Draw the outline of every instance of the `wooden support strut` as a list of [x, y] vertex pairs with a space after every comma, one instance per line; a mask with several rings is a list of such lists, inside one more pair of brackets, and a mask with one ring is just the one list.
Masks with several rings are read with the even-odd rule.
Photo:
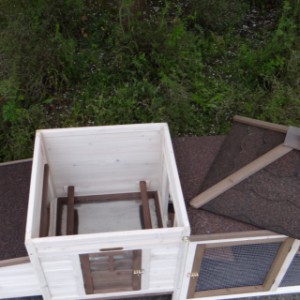
[[140, 187], [142, 202], [142, 211], [144, 223], [145, 229], [152, 229], [152, 225], [150, 211], [148, 199], [148, 196], [146, 183], [145, 181], [141, 181], [140, 183]]
[[44, 166], [43, 180], [42, 195], [41, 205], [40, 224], [40, 228], [39, 235], [40, 237], [44, 237], [48, 236], [49, 224], [49, 217], [47, 211], [48, 190], [49, 180], [49, 166], [50, 165], [46, 164]]
[[229, 189], [236, 185], [248, 177], [252, 175], [291, 151], [293, 148], [288, 147], [282, 144], [274, 148], [260, 157], [248, 164], [232, 174], [211, 187], [191, 200], [190, 205], [195, 208], [199, 208]]
[[243, 124], [257, 127], [261, 128], [275, 131], [283, 133], [287, 133], [288, 129], [288, 126], [281, 125], [259, 120], [254, 119], [246, 117], [236, 115], [233, 119], [236, 122], [242, 123]]
[[71, 235], [74, 234], [74, 186], [69, 186], [68, 189], [68, 200], [67, 217], [67, 235]]

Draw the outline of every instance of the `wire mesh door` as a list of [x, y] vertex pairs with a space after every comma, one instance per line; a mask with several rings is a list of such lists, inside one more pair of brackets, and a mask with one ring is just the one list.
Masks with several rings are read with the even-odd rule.
[[196, 298], [234, 294], [239, 294], [265, 291], [270, 289], [277, 275], [284, 257], [288, 253], [289, 246], [283, 238], [277, 239], [255, 240], [228, 242], [201, 244], [197, 245], [194, 258], [192, 269], [189, 275], [190, 279], [189, 284], [187, 298]]

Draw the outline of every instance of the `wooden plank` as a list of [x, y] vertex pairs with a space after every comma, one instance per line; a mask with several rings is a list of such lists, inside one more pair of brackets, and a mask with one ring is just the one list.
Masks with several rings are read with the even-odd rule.
[[[128, 193], [123, 193], [107, 194], [97, 195], [79, 196], [75, 196], [74, 199], [75, 204], [80, 204], [89, 203], [110, 201], [135, 200], [140, 200], [141, 196], [140, 192], [130, 192]], [[149, 191], [147, 192], [148, 198], [154, 198], [155, 196], [156, 191]], [[68, 197], [59, 197], [58, 200], [63, 202], [63, 204], [67, 204], [68, 202]]]
[[40, 228], [39, 235], [40, 237], [44, 237], [48, 236], [49, 224], [49, 217], [47, 211], [48, 194], [49, 178], [49, 165], [45, 163], [44, 168], [43, 179], [42, 196], [41, 203], [40, 222]]
[[294, 242], [294, 239], [289, 237], [281, 245], [272, 265], [264, 282], [263, 286], [266, 291], [270, 290], [274, 283], [286, 259], [286, 258], [292, 247]]
[[224, 240], [233, 241], [237, 240], [258, 239], [280, 238], [286, 238], [286, 236], [270, 231], [266, 230], [254, 230], [252, 231], [234, 232], [218, 234], [220, 233], [213, 234], [209, 234], [195, 235], [190, 236], [190, 241], [193, 242], [203, 242], [214, 241], [222, 243]]
[[240, 169], [216, 184], [191, 200], [190, 205], [195, 208], [198, 208], [204, 205], [210, 201], [236, 185], [245, 179], [254, 174], [265, 167], [288, 153], [293, 150], [293, 149], [282, 144], [279, 145], [271, 150]]
[[67, 235], [71, 235], [74, 234], [74, 186], [69, 186], [68, 189], [68, 201], [67, 218]]
[[[205, 246], [201, 245], [202, 246], [198, 245], [196, 249], [193, 265], [191, 272], [191, 275], [195, 275], [190, 277], [189, 285], [188, 289], [187, 298], [193, 298], [194, 296], [197, 283], [200, 273], [200, 268], [204, 254], [205, 248]], [[197, 273], [198, 275], [197, 277], [196, 275]]]
[[141, 181], [140, 183], [140, 187], [142, 203], [143, 219], [145, 227], [145, 229], [152, 229], [152, 225], [150, 211], [148, 199], [148, 197], [146, 183], [145, 181]]
[[4, 260], [0, 260], [0, 268], [3, 267], [13, 266], [16, 265], [30, 263], [30, 260], [28, 256], [24, 256], [26, 257], [21, 257], [17, 258]]
[[[133, 271], [136, 270], [142, 270], [142, 251], [140, 250], [133, 250]], [[132, 273], [132, 289], [135, 290], [140, 290], [141, 288], [141, 276], [144, 276], [142, 275], [136, 275]]]
[[215, 297], [215, 296], [230, 295], [241, 294], [241, 296], [243, 296], [242, 294], [247, 293], [251, 293], [260, 292], [264, 291], [263, 286], [246, 286], [248, 287], [230, 288], [214, 290], [207, 291], [197, 292], [194, 294], [193, 298]]
[[84, 284], [86, 294], [92, 294], [94, 293], [94, 289], [91, 272], [90, 268], [89, 255], [87, 254], [81, 254], [80, 257], [81, 266]]
[[[158, 224], [158, 228], [162, 228], [164, 227], [163, 224], [161, 210], [159, 199], [158, 192], [154, 192], [154, 197], [156, 212]], [[148, 196], [150, 199], [151, 197], [151, 196], [149, 197], [149, 193], [150, 194], [148, 191]]]
[[58, 236], [62, 235], [61, 228], [62, 230], [62, 216], [63, 208], [62, 204], [63, 206], [63, 202], [59, 197], [57, 200], [57, 205], [56, 222], [56, 236]]
[[277, 131], [282, 133], [286, 133], [288, 129], [288, 126], [281, 125], [268, 122], [254, 119], [246, 117], [236, 115], [233, 119], [236, 122], [242, 123], [243, 124], [257, 127], [270, 130]]

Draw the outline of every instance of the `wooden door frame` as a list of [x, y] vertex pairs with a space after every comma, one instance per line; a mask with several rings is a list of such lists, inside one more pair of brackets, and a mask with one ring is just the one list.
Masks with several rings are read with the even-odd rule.
[[[192, 299], [204, 297], [208, 297], [239, 294], [261, 292], [270, 291], [276, 289], [280, 282], [278, 284], [278, 278], [282, 278], [287, 270], [287, 266], [291, 263], [295, 251], [299, 241], [292, 238], [270, 232], [268, 231], [263, 230], [259, 231], [254, 231], [234, 233], [192, 236], [190, 240], [196, 247], [194, 245], [194, 257], [191, 270], [188, 275], [189, 279], [187, 294], [187, 299]], [[237, 245], [244, 245], [270, 243], [274, 243], [275, 242], [281, 242], [281, 245], [274, 259], [271, 267], [262, 285], [212, 290], [199, 292], [195, 292], [197, 281], [201, 271], [201, 265], [204, 255], [205, 249], [213, 248], [226, 247]]]

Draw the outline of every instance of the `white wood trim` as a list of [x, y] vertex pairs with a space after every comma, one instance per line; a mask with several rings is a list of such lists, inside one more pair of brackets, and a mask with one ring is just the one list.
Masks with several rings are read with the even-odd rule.
[[288, 237], [280, 234], [276, 234], [276, 233], [268, 235], [266, 230], [266, 235], [255, 235], [255, 230], [253, 236], [250, 235], [242, 237], [242, 233], [244, 232], [241, 232], [241, 236], [239, 237], [226, 238], [226, 236], [224, 233], [224, 238], [214, 239], [209, 239], [205, 240], [205, 239], [197, 241], [193, 241], [192, 243], [195, 243], [199, 245], [220, 244], [224, 244], [226, 246], [225, 244], [228, 243], [234, 242], [253, 241], [262, 241], [278, 239], [283, 239]]
[[34, 237], [37, 237], [39, 232], [40, 214], [41, 203], [42, 187], [42, 180], [43, 174], [42, 170], [44, 169], [43, 164], [45, 163], [45, 159], [41, 150], [41, 144], [42, 142], [40, 136], [40, 132], [37, 130], [36, 135], [34, 149], [34, 157], [32, 167], [30, 187], [29, 199], [26, 228], [25, 235], [25, 240], [29, 240]]
[[164, 127], [164, 138], [163, 143], [164, 147], [163, 148], [166, 166], [167, 166], [167, 171], [169, 180], [170, 192], [172, 198], [174, 202], [175, 213], [177, 217], [177, 221], [179, 226], [186, 227], [186, 231], [188, 231], [187, 236], [190, 232], [190, 227], [189, 220], [187, 214], [181, 186], [177, 168], [173, 147], [168, 127]]
[[83, 277], [81, 267], [80, 259], [78, 255], [75, 255], [71, 257], [72, 263], [73, 264], [74, 274], [76, 282], [77, 289], [80, 296], [85, 296], [85, 292], [84, 285]]
[[[191, 272], [193, 267], [194, 259], [197, 247], [197, 243], [193, 242], [187, 242], [188, 247], [186, 255], [186, 259], [184, 268], [181, 277], [182, 279], [180, 289], [173, 297], [172, 300], [179, 300], [186, 299], [189, 287], [190, 278], [189, 275]], [[179, 294], [178, 298], [176, 296]]]
[[44, 300], [51, 300], [51, 296], [47, 283], [43, 269], [34, 244], [33, 245], [32, 241], [27, 241], [26, 244], [27, 251], [29, 255], [32, 264], [36, 273], [37, 278], [40, 286], [43, 297]]
[[63, 128], [55, 129], [45, 129], [41, 130], [45, 139], [60, 137], [68, 136], [72, 135], [74, 136], [91, 135], [108, 134], [108, 135], [116, 133], [137, 132], [158, 131], [162, 128], [168, 125], [165, 123], [146, 123], [144, 124], [140, 124], [120, 125], [102, 126], [80, 127]]
[[[180, 250], [178, 263], [177, 266], [177, 271], [175, 277], [175, 282], [174, 291], [172, 295], [172, 300], [175, 300], [186, 299], [186, 294], [183, 299], [182, 296], [183, 291], [186, 287], [185, 286], [186, 282], [185, 282], [187, 277], [186, 274], [186, 269], [188, 264], [190, 264], [190, 260], [192, 261], [191, 263], [193, 264], [193, 256], [190, 255], [190, 242], [188, 241], [188, 237], [182, 239], [182, 246]], [[192, 245], [193, 246], [196, 250], [196, 245]]]
[[142, 290], [146, 290], [149, 289], [150, 279], [150, 271], [151, 273], [150, 264], [151, 250], [149, 249], [143, 249], [142, 252], [142, 268], [144, 271], [144, 272], [141, 278], [141, 288]]
[[293, 148], [288, 147], [282, 144], [279, 145], [268, 152], [253, 161], [232, 174], [211, 187], [191, 200], [190, 205], [195, 208], [198, 208], [204, 205], [210, 201], [236, 185], [245, 179], [254, 174], [265, 167], [278, 159], [293, 150]]
[[300, 240], [294, 240], [294, 241], [289, 253], [288, 253], [282, 266], [271, 288], [271, 291], [276, 291], [280, 284], [288, 269], [299, 249], [300, 245]]
[[255, 297], [265, 296], [280, 295], [287, 294], [300, 293], [300, 286], [296, 286], [292, 287], [289, 287], [279, 288], [275, 291], [257, 292], [250, 293], [236, 294], [225, 295], [208, 297], [194, 298], [188, 298], [190, 299], [183, 298], [181, 299], [192, 300], [213, 300], [232, 299], [236, 298]]
[[[141, 297], [154, 294], [166, 294], [170, 293], [170, 295], [173, 291], [173, 290], [169, 288], [155, 288], [157, 289], [134, 291], [123, 292], [113, 293], [107, 293], [91, 295], [85, 295], [84, 298], [80, 297], [80, 299], [87, 299], [85, 300], [91, 299], [95, 299], [99, 300], [101, 298], [106, 299], [110, 299], [112, 300], [122, 298], [132, 299], [132, 300], [136, 297]], [[71, 296], [53, 297], [52, 296], [51, 300], [79, 300], [77, 299], [79, 298], [72, 295]], [[129, 297], [132, 296], [132, 298]]]
[[38, 248], [43, 247], [55, 246], [56, 247], [64, 247], [69, 246], [69, 243], [72, 243], [72, 246], [93, 243], [114, 242], [123, 243], [127, 241], [130, 242], [138, 239], [143, 240], [152, 239], [158, 241], [161, 239], [171, 239], [180, 237], [184, 236], [184, 228], [180, 227], [174, 228], [163, 228], [147, 230], [136, 230], [120, 232], [100, 233], [65, 236], [48, 237], [40, 238], [36, 238], [32, 239], [33, 242]]

